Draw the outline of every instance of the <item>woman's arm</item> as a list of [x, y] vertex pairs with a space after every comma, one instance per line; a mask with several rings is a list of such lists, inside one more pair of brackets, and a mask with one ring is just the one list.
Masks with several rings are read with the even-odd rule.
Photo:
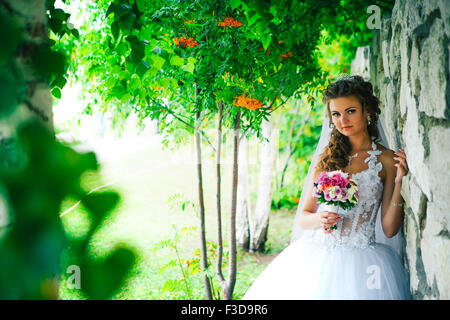
[[[404, 220], [404, 211], [403, 206], [396, 206], [391, 203], [397, 204], [403, 203], [403, 199], [400, 193], [402, 185], [402, 178], [406, 173], [406, 169], [400, 168], [399, 163], [395, 163], [395, 153], [391, 150], [386, 150], [385, 165], [386, 176], [384, 186], [381, 215], [381, 222], [383, 231], [388, 238], [395, 236], [402, 225]], [[406, 160], [405, 165], [406, 167]]]
[[[300, 214], [299, 220], [299, 224], [301, 228], [306, 229], [316, 229], [321, 227], [320, 221], [318, 215], [315, 213], [317, 209], [317, 199], [312, 196], [313, 185], [314, 181], [318, 178], [319, 173], [314, 170], [313, 176], [307, 187], [305, 197], [302, 210]], [[303, 189], [302, 192], [305, 192]]]

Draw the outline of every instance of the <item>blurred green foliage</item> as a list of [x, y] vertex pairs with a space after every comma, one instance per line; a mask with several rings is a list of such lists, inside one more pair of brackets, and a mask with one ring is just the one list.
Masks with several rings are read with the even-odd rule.
[[[99, 299], [109, 298], [121, 284], [125, 277], [128, 269], [132, 267], [135, 255], [131, 249], [125, 247], [116, 249], [102, 262], [89, 259], [87, 244], [98, 226], [118, 202], [118, 194], [111, 192], [89, 194], [80, 187], [80, 177], [85, 171], [99, 169], [94, 153], [80, 154], [58, 142], [49, 131], [37, 122], [31, 122], [20, 126], [18, 133], [18, 141], [23, 160], [18, 168], [3, 168], [0, 174], [1, 197], [7, 201], [6, 211], [9, 215], [9, 225], [3, 232], [0, 243], [0, 299], [42, 299], [55, 298], [45, 285], [51, 279], [59, 276], [60, 255], [65, 245], [70, 245], [75, 255], [70, 264], [79, 266], [81, 273], [81, 288], [90, 298]], [[92, 222], [88, 233], [81, 239], [67, 237], [59, 216], [61, 203], [66, 196], [71, 196], [80, 200], [89, 211]]]
[[[0, 229], [0, 299], [56, 299], [58, 295], [58, 278], [67, 270], [61, 270], [60, 257], [65, 246], [69, 246], [74, 254], [70, 264], [79, 270], [80, 290], [90, 299], [108, 299], [121, 286], [136, 258], [134, 250], [124, 245], [118, 246], [103, 260], [91, 258], [86, 247], [94, 232], [115, 206], [120, 198], [116, 192], [88, 193], [80, 185], [80, 176], [89, 170], [98, 170], [98, 164], [94, 153], [81, 154], [57, 141], [53, 133], [35, 119], [17, 124], [10, 124], [13, 129], [9, 137], [2, 136], [0, 140], [0, 213], [3, 224]], [[16, 16], [7, 14], [0, 2], [0, 26], [2, 30], [0, 37], [0, 98], [0, 118], [5, 119], [16, 110], [17, 106], [22, 103], [30, 103], [26, 94], [29, 80], [25, 83], [20, 62], [14, 58], [19, 50], [30, 55], [29, 63], [35, 77], [34, 81], [47, 83], [56, 97], [57, 91], [65, 85], [66, 61], [67, 57], [55, 47], [55, 41], [51, 40], [35, 44], [32, 38], [24, 36], [25, 31], [20, 25]], [[69, 237], [64, 229], [59, 215], [62, 201], [67, 197], [78, 199], [88, 210], [91, 221], [89, 231], [81, 238]], [[53, 7], [54, 1], [47, 1], [47, 8], [50, 12], [49, 23], [51, 30], [61, 37], [70, 29], [67, 25], [67, 14]], [[72, 35], [77, 36], [77, 32], [71, 31]]]

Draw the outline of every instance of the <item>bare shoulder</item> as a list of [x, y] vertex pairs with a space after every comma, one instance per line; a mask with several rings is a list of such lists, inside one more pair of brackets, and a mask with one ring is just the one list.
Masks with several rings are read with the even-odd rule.
[[394, 167], [395, 162], [393, 158], [395, 157], [395, 153], [393, 150], [386, 148], [385, 147], [378, 143], [376, 143], [377, 147], [378, 150], [382, 151], [382, 154], [380, 156], [380, 161], [382, 161], [383, 166], [387, 168], [388, 167]]
[[376, 143], [377, 147], [377, 149], [381, 151], [382, 152], [378, 159], [382, 163], [381, 178], [384, 185], [387, 175], [391, 176], [395, 175], [396, 168], [395, 165], [395, 159], [394, 161], [395, 154], [393, 150], [386, 148], [380, 144]]

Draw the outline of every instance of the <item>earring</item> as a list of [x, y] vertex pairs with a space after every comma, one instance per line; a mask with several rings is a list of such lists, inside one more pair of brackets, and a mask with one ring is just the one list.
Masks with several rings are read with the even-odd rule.
[[370, 125], [371, 121], [371, 119], [369, 115], [367, 119], [368, 125]]

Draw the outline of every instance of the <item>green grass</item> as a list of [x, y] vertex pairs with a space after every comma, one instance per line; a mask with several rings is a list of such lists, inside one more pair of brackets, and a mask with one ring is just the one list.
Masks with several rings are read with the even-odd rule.
[[[123, 242], [135, 248], [140, 256], [123, 287], [114, 295], [112, 299], [170, 299], [187, 298], [183, 289], [179, 292], [162, 289], [167, 280], [181, 279], [181, 270], [177, 267], [169, 268], [160, 273], [159, 270], [176, 256], [173, 248], [164, 248], [154, 252], [155, 245], [160, 241], [172, 238], [174, 234], [172, 223], [179, 230], [185, 227], [198, 227], [198, 219], [192, 210], [174, 210], [166, 201], [175, 194], [182, 194], [184, 200], [190, 200], [197, 203], [197, 180], [195, 163], [186, 161], [189, 148], [174, 152], [162, 149], [158, 143], [149, 143], [137, 151], [120, 157], [102, 164], [100, 174], [88, 174], [83, 177], [83, 184], [87, 191], [105, 184], [104, 190], [116, 190], [121, 196], [120, 203], [105, 220], [91, 241], [89, 249], [93, 257], [104, 257], [118, 244]], [[235, 300], [241, 298], [248, 287], [276, 254], [288, 245], [293, 215], [285, 211], [271, 212], [269, 228], [269, 236], [265, 254], [252, 255], [242, 251], [238, 252], [238, 272], [234, 295]], [[209, 160], [205, 165], [203, 173], [205, 200], [207, 240], [216, 242], [216, 212], [215, 193], [216, 185], [214, 160]], [[67, 232], [74, 236], [82, 236], [88, 228], [89, 218], [82, 206], [78, 206], [62, 217], [63, 224]], [[230, 210], [231, 174], [231, 165], [225, 165], [222, 172], [222, 202], [224, 242], [228, 247], [228, 215]], [[186, 259], [194, 257], [194, 252], [199, 246], [199, 233], [197, 229], [191, 234], [182, 237], [178, 248], [181, 258]], [[200, 299], [204, 297], [203, 283], [199, 272], [191, 277], [192, 293], [191, 298]], [[80, 299], [84, 298], [78, 289], [69, 289], [63, 276], [60, 289], [60, 299]], [[71, 207], [75, 202], [67, 198], [61, 213]], [[66, 267], [68, 250], [62, 258], [62, 269]], [[215, 274], [215, 258], [211, 256], [212, 267]], [[226, 277], [227, 265], [223, 269]]]

